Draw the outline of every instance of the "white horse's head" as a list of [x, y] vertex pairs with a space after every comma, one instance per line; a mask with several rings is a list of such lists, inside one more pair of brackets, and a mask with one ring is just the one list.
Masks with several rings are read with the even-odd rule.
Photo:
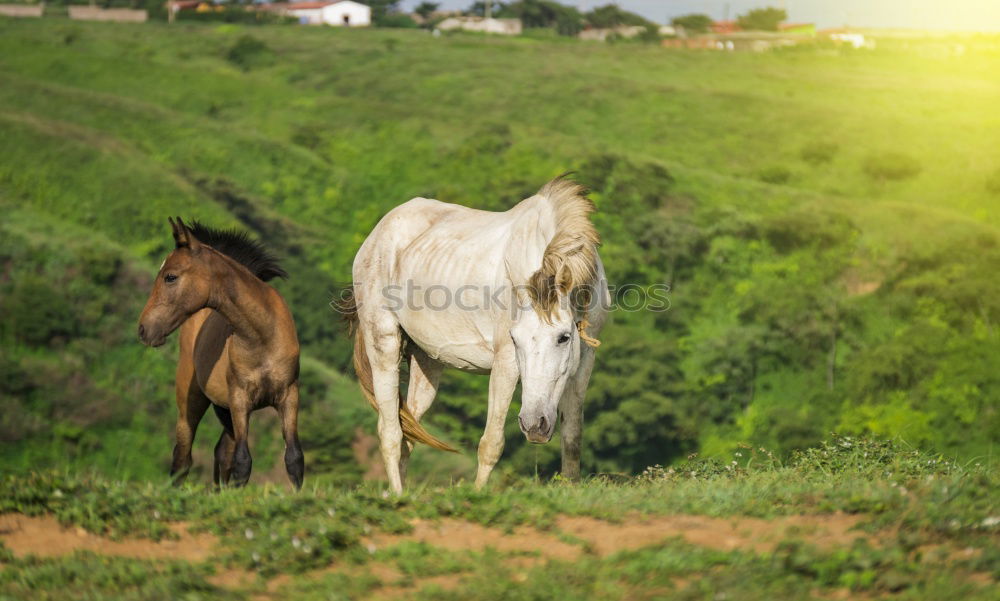
[[577, 322], [585, 317], [598, 271], [597, 249], [599, 237], [589, 217], [595, 208], [580, 185], [558, 177], [540, 190], [539, 195], [549, 202], [552, 235], [546, 240], [539, 265], [530, 239], [517, 246], [517, 252], [512, 255], [522, 260], [513, 268], [508, 264], [508, 275], [512, 282], [518, 282], [518, 303], [522, 309], [513, 318], [510, 332], [513, 339], [522, 388], [522, 406], [519, 416], [521, 430], [530, 442], [545, 443], [551, 439], [557, 419], [559, 401], [570, 379], [579, 367], [582, 341], [595, 346], [599, 343], [584, 333]]
[[573, 311], [559, 306], [546, 318], [534, 310], [521, 311], [513, 323], [510, 332], [513, 340], [522, 389], [522, 403], [518, 419], [521, 430], [529, 441], [535, 443], [546, 443], [552, 438], [557, 418], [558, 405], [570, 376], [576, 372], [580, 359], [580, 347], [581, 341]]

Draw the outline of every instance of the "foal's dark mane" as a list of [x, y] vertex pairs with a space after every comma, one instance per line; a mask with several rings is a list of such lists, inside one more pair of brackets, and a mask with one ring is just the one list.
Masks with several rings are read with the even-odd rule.
[[190, 232], [197, 240], [228, 256], [244, 266], [262, 281], [268, 281], [276, 277], [287, 278], [288, 274], [279, 264], [277, 258], [268, 252], [262, 243], [250, 237], [247, 232], [235, 229], [217, 229], [206, 226], [197, 221], [193, 221], [189, 227]]

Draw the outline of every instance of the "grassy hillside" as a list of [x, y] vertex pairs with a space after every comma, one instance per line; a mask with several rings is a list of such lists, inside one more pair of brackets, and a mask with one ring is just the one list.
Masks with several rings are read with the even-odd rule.
[[[989, 459], [999, 435], [1000, 300], [992, 280], [1000, 257], [1000, 115], [999, 52], [993, 39], [968, 39], [964, 56], [932, 56], [910, 47], [859, 53], [823, 47], [759, 54], [669, 52], [654, 47], [397, 32], [201, 25], [120, 25], [0, 19], [0, 310], [0, 397], [9, 410], [0, 419], [0, 459], [10, 471], [65, 465], [95, 469], [118, 478], [158, 478], [166, 471], [174, 416], [170, 382], [176, 347], [145, 350], [134, 341], [134, 325], [155, 269], [171, 246], [167, 214], [250, 229], [283, 256], [292, 278], [277, 285], [289, 299], [304, 345], [304, 440], [310, 469], [353, 482], [363, 473], [350, 447], [375, 422], [345, 375], [349, 346], [327, 302], [349, 278], [352, 257], [372, 225], [391, 207], [417, 195], [502, 210], [569, 168], [593, 188], [608, 274], [613, 284], [671, 285], [671, 311], [616, 314], [606, 333], [589, 400], [585, 470], [632, 472], [678, 460], [692, 452], [726, 457], [743, 442], [787, 453], [816, 443], [831, 431], [896, 437], [949, 456]], [[486, 379], [448, 374], [430, 422], [435, 432], [472, 450], [484, 422]], [[513, 426], [503, 469], [524, 474], [553, 472], [558, 446], [526, 447]], [[273, 421], [255, 421], [255, 468], [265, 473], [280, 446]], [[418, 472], [468, 477], [474, 453], [450, 461], [422, 452]], [[206, 419], [196, 460], [204, 472], [216, 426]]]

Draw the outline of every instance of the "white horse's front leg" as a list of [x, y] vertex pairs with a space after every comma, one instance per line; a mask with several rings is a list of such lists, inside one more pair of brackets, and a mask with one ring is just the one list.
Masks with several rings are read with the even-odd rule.
[[561, 420], [560, 436], [562, 455], [561, 476], [571, 480], [578, 480], [580, 476], [581, 445], [583, 421], [583, 403], [594, 363], [595, 355], [594, 349], [585, 345], [581, 352], [580, 362], [576, 373], [572, 375], [562, 395], [559, 409]]
[[[424, 413], [428, 410], [435, 399], [443, 367], [441, 363], [429, 357], [423, 350], [411, 344], [408, 348], [413, 347], [409, 360], [409, 369], [410, 373], [406, 405], [411, 414], [419, 421]], [[411, 441], [405, 440], [401, 449], [400, 468], [401, 477], [405, 482], [408, 461], [414, 445]]]
[[486, 484], [493, 469], [502, 454], [504, 443], [504, 427], [507, 413], [519, 376], [513, 344], [506, 344], [496, 352], [490, 376], [487, 423], [478, 448], [478, 467], [475, 487], [482, 488]]
[[400, 473], [400, 459], [403, 436], [399, 415], [399, 366], [401, 339], [398, 324], [385, 320], [368, 328], [362, 328], [358, 335], [364, 335], [367, 353], [371, 367], [373, 388], [378, 408], [378, 432], [380, 440], [380, 447], [389, 483], [396, 494], [402, 494], [402, 481]]

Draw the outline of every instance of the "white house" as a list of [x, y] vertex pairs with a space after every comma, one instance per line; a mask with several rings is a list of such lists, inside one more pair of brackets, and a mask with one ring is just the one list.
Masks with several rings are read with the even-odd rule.
[[286, 10], [288, 15], [299, 19], [300, 23], [305, 24], [357, 27], [367, 26], [371, 25], [371, 10], [369, 6], [350, 0], [330, 0], [314, 2], [300, 2], [288, 4]]
[[502, 35], [520, 35], [522, 31], [522, 23], [520, 19], [508, 18], [492, 18], [488, 19], [472, 16], [453, 16], [445, 19], [436, 25], [437, 29], [445, 31], [454, 30], [474, 31]]

